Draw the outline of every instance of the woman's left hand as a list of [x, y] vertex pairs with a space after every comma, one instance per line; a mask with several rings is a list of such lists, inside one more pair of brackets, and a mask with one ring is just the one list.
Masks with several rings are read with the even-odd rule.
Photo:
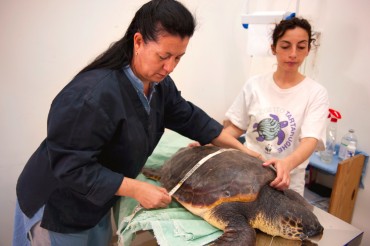
[[249, 155], [257, 158], [263, 161], [266, 161], [266, 159], [264, 159], [262, 155], [257, 152], [254, 151], [250, 149], [243, 145], [243, 149], [242, 147], [241, 151]]
[[290, 182], [290, 173], [291, 169], [289, 163], [286, 163], [284, 160], [280, 159], [271, 159], [263, 163], [263, 166], [267, 166], [272, 165], [276, 170], [277, 177], [270, 183], [270, 187], [271, 186], [279, 190], [283, 190], [289, 188]]
[[187, 147], [197, 147], [201, 146], [200, 143], [195, 141], [196, 142], [193, 142], [189, 143]]

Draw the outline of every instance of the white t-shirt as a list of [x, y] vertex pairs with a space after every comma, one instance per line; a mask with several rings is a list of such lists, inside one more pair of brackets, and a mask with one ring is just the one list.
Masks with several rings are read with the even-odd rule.
[[[287, 89], [282, 89], [277, 86], [273, 79], [273, 73], [271, 73], [254, 76], [247, 81], [242, 90], [227, 112], [226, 117], [236, 126], [243, 130], [246, 130], [246, 140], [245, 145], [249, 148], [263, 155], [265, 159], [277, 158], [281, 159], [292, 153], [298, 147], [301, 138], [312, 137], [318, 139], [318, 146], [317, 150], [323, 150], [326, 136], [326, 121], [328, 114], [329, 101], [327, 91], [323, 86], [311, 79], [306, 77], [302, 82], [291, 88]], [[308, 163], [308, 159], [292, 171], [291, 176], [291, 184], [290, 188], [294, 189], [303, 193], [304, 183], [304, 171]], [[299, 186], [298, 190], [294, 187]]]

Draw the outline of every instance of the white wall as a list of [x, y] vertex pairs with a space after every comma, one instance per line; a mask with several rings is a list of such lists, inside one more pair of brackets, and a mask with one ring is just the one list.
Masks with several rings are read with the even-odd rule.
[[[370, 47], [368, 41], [370, 38], [370, 32], [368, 26], [370, 22], [370, 16], [367, 10], [370, 9], [370, 2], [365, 0], [351, 2], [343, 0], [338, 0], [334, 1], [330, 0], [327, 4], [324, 18], [322, 20], [323, 37], [318, 66], [320, 68], [319, 77], [320, 81], [326, 86], [330, 94], [332, 107], [339, 110], [342, 114], [343, 118], [339, 123], [340, 129], [340, 135], [342, 135], [350, 128], [354, 128], [359, 139], [359, 144], [360, 148], [370, 154], [369, 121], [370, 117], [368, 113], [370, 105], [370, 81], [368, 60], [370, 56]], [[364, 181], [365, 185], [365, 189], [360, 189], [358, 195], [352, 222], [353, 225], [365, 231], [363, 245], [369, 244], [370, 240], [369, 210], [370, 204], [370, 176], [368, 170]]]
[[[16, 179], [27, 160], [45, 136], [47, 114], [51, 101], [60, 89], [85, 65], [101, 52], [107, 48], [109, 44], [122, 36], [134, 13], [144, 0], [113, 0], [107, 1], [91, 0], [67, 1], [25, 0], [1, 0], [0, 5], [0, 118], [1, 139], [0, 146], [0, 245], [10, 245], [12, 232]], [[355, 129], [360, 139], [360, 148], [370, 154], [370, 140], [367, 126], [370, 118], [367, 110], [370, 106], [370, 77], [367, 70], [370, 53], [369, 41], [370, 34], [368, 30], [370, 2], [363, 0], [354, 1], [336, 0], [301, 0], [300, 13], [310, 20], [316, 29], [322, 31], [321, 45], [317, 53], [314, 71], [312, 75], [328, 89], [332, 107], [342, 112], [343, 118], [339, 123], [339, 136], [351, 127]], [[244, 1], [240, 0], [227, 1], [219, 0], [181, 0], [196, 15], [198, 22], [197, 30], [188, 47], [187, 53], [172, 76], [185, 97], [200, 106], [211, 115], [221, 122], [225, 112], [249, 75], [260, 71], [273, 69], [271, 64], [265, 65], [264, 60], [247, 56], [246, 51], [247, 31], [242, 29], [239, 18]], [[352, 224], [365, 231], [363, 242], [370, 242], [370, 229], [368, 211], [370, 204], [370, 179], [368, 174], [365, 178], [365, 189], [360, 190]], [[269, 3], [259, 0], [258, 4], [252, 4], [252, 8], [282, 6], [291, 8], [291, 1], [269, 0]]]

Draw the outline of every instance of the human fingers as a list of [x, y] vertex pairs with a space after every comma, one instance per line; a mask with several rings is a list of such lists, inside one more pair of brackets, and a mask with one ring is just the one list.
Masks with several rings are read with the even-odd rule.
[[275, 179], [272, 183], [271, 181], [270, 185], [271, 186], [279, 190], [283, 190], [289, 188], [289, 183], [290, 183], [288, 179], [280, 179], [279, 178]]
[[259, 159], [264, 162], [267, 160], [260, 154], [256, 157]]
[[284, 189], [284, 185], [285, 186], [287, 181], [286, 172], [281, 164], [281, 161], [277, 159], [271, 159], [266, 161], [261, 165], [266, 166], [268, 166], [275, 170], [276, 174], [276, 178], [270, 183], [270, 187], [271, 186], [278, 189]]
[[172, 199], [168, 192], [165, 188], [159, 188], [162, 193], [164, 196], [162, 198], [163, 202], [166, 203], [167, 206], [171, 201]]
[[165, 188], [155, 186], [156, 190], [155, 195], [154, 193], [155, 197], [153, 199], [153, 208], [163, 208], [168, 206], [168, 205], [171, 201], [171, 197]]
[[254, 157], [263, 161], [264, 162], [267, 160], [262, 156], [263, 155], [256, 152], [252, 151], [253, 152], [248, 154]]
[[196, 147], [201, 146], [199, 142], [191, 142], [193, 143], [189, 143], [188, 146], [189, 147]]
[[160, 187], [147, 183], [143, 182], [141, 186], [140, 187], [140, 191], [137, 192], [136, 200], [145, 208], [148, 209], [157, 208], [161, 208], [165, 207], [171, 202], [171, 198], [166, 190]]
[[269, 160], [265, 160], [263, 164], [261, 165], [265, 166], [274, 165], [276, 161], [277, 160], [271, 159]]
[[290, 178], [289, 174], [287, 174], [283, 172], [277, 170], [277, 177], [270, 183], [270, 187], [271, 186], [277, 189], [282, 190], [287, 189], [289, 186], [290, 182]]

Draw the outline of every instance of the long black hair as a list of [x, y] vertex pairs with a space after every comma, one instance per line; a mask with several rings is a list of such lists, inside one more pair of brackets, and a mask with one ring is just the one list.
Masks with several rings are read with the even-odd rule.
[[129, 26], [124, 36], [119, 40], [111, 45], [106, 51], [101, 54], [92, 62], [80, 71], [80, 73], [99, 68], [107, 68], [115, 70], [121, 69], [124, 66], [130, 64], [133, 56], [133, 38], [135, 33], [138, 32], [142, 34], [144, 42], [153, 41], [157, 41], [158, 35], [164, 32], [174, 35], [178, 35], [182, 38], [189, 37], [193, 35], [195, 28], [195, 20], [193, 16], [185, 6], [175, 0], [152, 0], [143, 5], [136, 13]]

